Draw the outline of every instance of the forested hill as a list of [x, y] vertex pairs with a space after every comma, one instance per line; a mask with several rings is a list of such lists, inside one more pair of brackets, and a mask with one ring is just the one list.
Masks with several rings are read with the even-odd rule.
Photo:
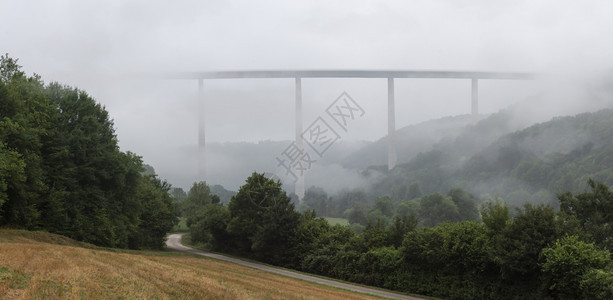
[[[560, 117], [503, 136], [481, 150], [468, 156], [462, 156], [457, 153], [468, 153], [472, 151], [461, 151], [468, 145], [476, 145], [470, 139], [470, 132], [430, 151], [421, 153], [409, 162], [398, 166], [381, 182], [376, 186], [374, 193], [378, 194], [393, 190], [400, 185], [419, 184], [424, 193], [444, 192], [455, 187], [460, 187], [477, 195], [499, 196], [512, 205], [518, 205], [526, 201], [541, 202], [553, 202], [557, 193], [568, 191], [580, 192], [587, 189], [586, 185], [588, 177], [608, 185], [613, 185], [613, 110], [607, 109], [592, 113], [584, 113], [576, 116]], [[480, 128], [476, 124], [474, 129]]]
[[[407, 162], [420, 152], [428, 151], [432, 149], [434, 145], [446, 139], [454, 139], [464, 131], [467, 125], [475, 123], [485, 116], [458, 115], [460, 116], [450, 116], [417, 124], [404, 127], [396, 131], [396, 146], [398, 158], [398, 162]], [[343, 166], [350, 168], [365, 168], [371, 166], [382, 165], [387, 163], [387, 156], [388, 146], [387, 135], [380, 139], [363, 147], [344, 158], [342, 162]]]
[[[528, 99], [512, 105], [493, 114], [476, 116], [468, 115], [449, 116], [404, 127], [396, 131], [396, 145], [398, 164], [410, 162], [416, 155], [433, 150], [439, 150], [453, 152], [454, 157], [471, 156], [490, 144], [503, 135], [525, 128], [543, 119], [543, 114], [533, 114], [527, 113], [534, 105]], [[388, 144], [387, 135], [380, 139], [348, 155], [342, 162], [345, 167], [352, 168], [364, 168], [387, 164], [387, 156]]]
[[157, 248], [162, 247], [165, 235], [177, 221], [176, 210], [168, 191], [171, 185], [153, 176], [141, 175], [144, 168], [140, 157], [132, 153], [120, 152], [112, 122], [106, 110], [85, 92], [55, 83], [45, 85], [39, 76], [27, 77], [20, 69], [15, 60], [3, 55], [0, 59], [0, 226], [44, 230], [102, 246], [133, 248]]

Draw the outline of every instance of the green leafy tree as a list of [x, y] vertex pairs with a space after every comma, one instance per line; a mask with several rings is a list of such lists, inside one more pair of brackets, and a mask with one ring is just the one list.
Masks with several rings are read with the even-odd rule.
[[580, 284], [580, 288], [583, 293], [582, 297], [585, 299], [613, 299], [613, 271], [609, 270], [596, 269], [594, 268], [585, 273], [582, 277]]
[[414, 214], [410, 214], [408, 215], [398, 216], [394, 217], [391, 225], [387, 228], [388, 244], [393, 246], [397, 248], [401, 246], [403, 240], [406, 234], [416, 229], [419, 221], [418, 217]]
[[25, 162], [20, 159], [19, 153], [7, 149], [4, 144], [0, 141], [0, 222], [2, 222], [2, 210], [3, 204], [9, 200], [8, 189], [11, 187], [23, 185], [26, 179], [24, 172], [25, 168]]
[[355, 189], [351, 190], [345, 190], [341, 191], [334, 197], [330, 199], [328, 207], [329, 209], [329, 214], [332, 216], [341, 216], [349, 209], [353, 207], [358, 203], [366, 203], [367, 198], [366, 194], [363, 190], [359, 189]]
[[317, 274], [330, 276], [338, 278], [345, 272], [345, 266], [340, 263], [339, 259], [350, 240], [351, 240], [356, 236], [355, 231], [345, 226], [336, 225], [336, 226], [329, 227], [329, 230], [323, 230], [314, 241], [313, 246], [314, 250], [308, 253], [304, 254], [304, 258], [301, 263], [301, 269]]
[[403, 290], [409, 290], [419, 293], [446, 298], [459, 299], [487, 298], [487, 287], [492, 285], [491, 281], [498, 275], [490, 259], [486, 230], [482, 225], [475, 222], [464, 221], [456, 223], [444, 223], [434, 227], [424, 227], [418, 230], [408, 232], [399, 250], [402, 268], [406, 270], [400, 281], [400, 285]]
[[322, 188], [313, 186], [306, 190], [304, 197], [302, 200], [303, 205], [306, 205], [307, 208], [315, 211], [318, 216], [328, 216], [328, 196], [326, 192]]
[[597, 244], [612, 250], [613, 248], [613, 194], [606, 185], [594, 181], [590, 179], [587, 184], [591, 187], [591, 192], [581, 193], [575, 196], [569, 192], [558, 195], [560, 202], [560, 209], [565, 215], [577, 219], [581, 227]]
[[233, 196], [237, 193], [236, 192], [225, 189], [222, 185], [211, 185], [210, 190], [211, 194], [219, 196], [220, 202], [227, 205], [229, 202], [232, 196]]
[[[166, 217], [162, 212], [166, 206], [149, 202], [149, 197], [140, 198], [145, 185], [154, 199], [163, 199], [168, 191], [163, 183], [146, 184], [140, 172], [144, 171], [141, 157], [120, 151], [112, 122], [107, 111], [85, 92], [55, 83], [45, 86], [39, 76], [28, 77], [21, 71], [17, 61], [6, 56], [0, 57], [0, 224], [29, 229], [42, 229], [99, 245], [113, 247], [157, 247], [164, 234], [160, 232], [166, 223]], [[158, 219], [154, 222], [146, 218], [148, 214]], [[142, 242], [155, 239], [156, 243]]]
[[[543, 249], [542, 254], [544, 261], [541, 265], [545, 278], [544, 285], [552, 297], [558, 299], [578, 299], [587, 294], [591, 294], [593, 290], [603, 290], [604, 287], [590, 286], [590, 290], [584, 290], [585, 284], [582, 287], [582, 282], [590, 272], [607, 268], [611, 264], [610, 253], [607, 251], [600, 250], [593, 244], [584, 242], [579, 240], [578, 236], [567, 236], [558, 240], [550, 247]], [[605, 288], [611, 290], [611, 286]]]
[[304, 257], [310, 253], [312, 253], [317, 250], [320, 245], [318, 243], [319, 239], [329, 231], [332, 228], [327, 220], [316, 215], [315, 211], [311, 210], [303, 212], [300, 216], [300, 219], [291, 243], [292, 247], [290, 251], [287, 254], [290, 259], [289, 260], [288, 267], [299, 269], [302, 269], [301, 265]]
[[385, 196], [383, 197], [379, 197], [375, 202], [374, 209], [378, 209], [383, 215], [388, 217], [392, 217], [394, 213], [393, 208], [393, 203], [392, 201], [389, 197]]
[[500, 201], [497, 197], [493, 202], [489, 201], [484, 204], [482, 208], [481, 213], [482, 220], [486, 227], [492, 232], [497, 234], [502, 232], [507, 226], [511, 221], [509, 206], [505, 203]]
[[415, 182], [409, 186], [407, 193], [407, 200], [410, 200], [422, 197], [423, 195], [423, 193], [419, 183]]
[[364, 206], [362, 202], [356, 202], [352, 208], [348, 209], [344, 212], [344, 216], [348, 219], [349, 223], [353, 224], [357, 224], [366, 225], [368, 221], [366, 212], [366, 208]]
[[203, 181], [199, 182], [194, 182], [194, 183], [188, 192], [186, 200], [183, 202], [182, 206], [183, 216], [188, 217], [188, 226], [190, 226], [191, 222], [197, 212], [202, 209], [207, 205], [213, 202], [212, 195], [209, 186]]
[[405, 201], [399, 204], [396, 210], [396, 216], [402, 217], [405, 216], [413, 215], [417, 216], [419, 213], [420, 204], [418, 200], [419, 199], [412, 199], [414, 200]]
[[380, 222], [385, 225], [389, 224], [390, 220], [394, 213], [393, 203], [390, 197], [384, 196], [376, 199], [375, 202], [374, 207], [368, 212], [367, 216], [368, 222], [374, 224]]
[[232, 236], [227, 231], [227, 227], [230, 220], [230, 214], [227, 208], [218, 204], [208, 204], [202, 209], [198, 211], [190, 227], [192, 241], [199, 242], [207, 244], [213, 250], [232, 250], [227, 246], [231, 241]]
[[178, 187], [173, 187], [170, 191], [171, 197], [172, 195], [173, 200], [176, 204], [180, 204], [187, 199], [187, 194], [182, 188]]
[[171, 230], [174, 225], [178, 224], [178, 221], [174, 204], [169, 193], [170, 186], [167, 182], [157, 179], [155, 175], [148, 175], [143, 177], [139, 187], [138, 196], [142, 202], [142, 212], [140, 217], [139, 230], [139, 236], [141, 239], [141, 247], [156, 249], [162, 249], [165, 239], [165, 234]]
[[153, 166], [147, 164], [143, 164], [144, 171], [140, 172], [144, 175], [157, 175], [157, 174]]
[[8, 83], [15, 78], [25, 78], [25, 73], [20, 70], [21, 66], [18, 65], [18, 59], [14, 59], [8, 56], [8, 53], [7, 53], [0, 57], [0, 83]]
[[452, 201], [451, 197], [444, 196], [439, 193], [423, 196], [420, 200], [420, 218], [425, 226], [434, 226], [443, 222], [454, 222], [458, 221], [460, 217], [457, 205]]
[[447, 194], [456, 205], [458, 209], [459, 216], [461, 220], [475, 221], [479, 221], [479, 212], [476, 204], [475, 197], [471, 194], [459, 188], [450, 190]]
[[254, 172], [231, 200], [228, 206], [230, 217], [227, 230], [232, 236], [237, 250], [268, 262], [272, 262], [284, 265], [287, 261], [284, 255], [291, 247], [290, 243], [298, 225], [300, 215], [295, 210], [290, 198], [281, 188], [281, 183]]
[[510, 224], [506, 226], [496, 240], [495, 260], [500, 263], [503, 278], [514, 281], [519, 285], [525, 284], [525, 290], [536, 290], [540, 271], [539, 264], [543, 262], [540, 254], [542, 250], [550, 245], [560, 237], [559, 225], [556, 220], [556, 215], [552, 207], [542, 204], [535, 206], [528, 203], [518, 210], [517, 213]]

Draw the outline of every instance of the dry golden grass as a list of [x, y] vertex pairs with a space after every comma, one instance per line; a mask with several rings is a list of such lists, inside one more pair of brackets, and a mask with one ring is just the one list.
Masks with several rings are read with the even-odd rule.
[[0, 299], [105, 299], [110, 298], [133, 299], [372, 299], [372, 297], [331, 288], [288, 278], [232, 264], [211, 259], [164, 252], [129, 252], [111, 251], [76, 242], [59, 236], [45, 233], [31, 233], [24, 231], [0, 229]]

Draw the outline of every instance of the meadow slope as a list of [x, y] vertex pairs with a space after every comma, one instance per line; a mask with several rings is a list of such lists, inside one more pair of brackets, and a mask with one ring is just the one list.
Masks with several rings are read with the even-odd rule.
[[97, 299], [117, 298], [140, 299], [318, 299], [376, 299], [373, 297], [349, 292], [272, 274], [212, 259], [168, 252], [121, 251], [111, 249], [105, 249], [74, 241], [64, 237], [47, 233], [5, 229], [0, 229], [0, 299], [64, 298]]

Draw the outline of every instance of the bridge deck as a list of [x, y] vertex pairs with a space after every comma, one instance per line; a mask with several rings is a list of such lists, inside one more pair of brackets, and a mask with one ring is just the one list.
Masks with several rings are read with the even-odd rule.
[[475, 71], [438, 71], [416, 70], [312, 70], [254, 70], [250, 71], [229, 71], [207, 72], [192, 72], [166, 73], [162, 77], [166, 79], [238, 79], [243, 78], [247, 79], [252, 78], [439, 78], [462, 79], [493, 79], [516, 80], [527, 80], [535, 78], [535, 74], [523, 72], [497, 72]]

